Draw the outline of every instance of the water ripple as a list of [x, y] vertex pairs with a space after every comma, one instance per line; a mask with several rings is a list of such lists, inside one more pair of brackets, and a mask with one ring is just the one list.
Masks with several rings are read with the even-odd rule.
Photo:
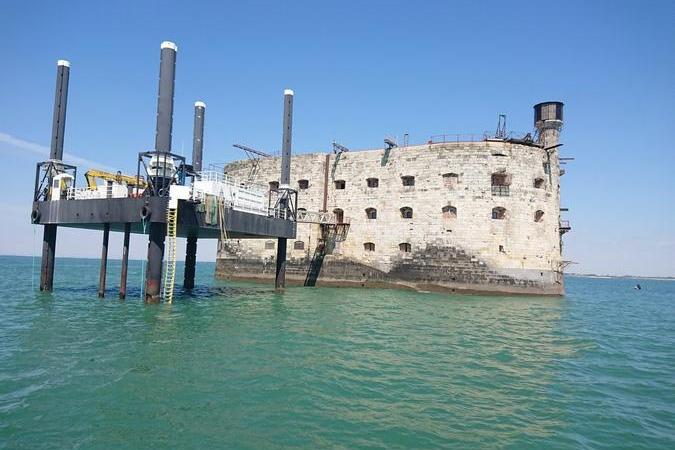
[[[675, 448], [675, 283], [645, 282], [637, 295], [626, 280], [569, 279], [567, 298], [447, 296], [386, 290], [291, 288], [281, 295], [266, 285], [213, 282], [213, 264], [199, 266], [197, 290], [179, 293], [173, 305], [144, 306], [140, 300], [140, 285], [131, 284], [127, 301], [118, 301], [112, 288], [106, 301], [95, 298], [97, 265], [85, 260], [58, 260], [55, 294], [37, 294], [30, 289], [30, 258], [0, 258], [0, 448], [183, 448], [226, 447], [258, 449], [305, 448], [638, 448]], [[141, 280], [141, 267], [132, 263], [129, 280]], [[116, 278], [119, 267], [113, 260], [109, 279]]]

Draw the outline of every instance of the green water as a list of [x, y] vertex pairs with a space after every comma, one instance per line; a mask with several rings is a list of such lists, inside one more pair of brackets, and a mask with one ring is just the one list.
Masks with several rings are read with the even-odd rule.
[[641, 281], [643, 291], [632, 290], [635, 281], [568, 278], [566, 298], [452, 296], [387, 290], [292, 288], [278, 295], [268, 285], [224, 283], [213, 281], [213, 264], [198, 265], [198, 288], [190, 295], [180, 293], [174, 304], [146, 306], [140, 301], [141, 262], [133, 262], [130, 271], [130, 298], [125, 303], [115, 299], [120, 263], [110, 262], [108, 299], [96, 299], [97, 261], [58, 259], [54, 294], [35, 293], [32, 258], [0, 257], [0, 448], [79, 448], [86, 449], [177, 448], [307, 449], [448, 448], [580, 448], [675, 449], [675, 282]]

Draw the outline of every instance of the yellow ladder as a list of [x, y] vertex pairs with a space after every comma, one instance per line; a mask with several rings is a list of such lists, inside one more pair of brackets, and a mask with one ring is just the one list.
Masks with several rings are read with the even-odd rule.
[[173, 299], [176, 268], [176, 256], [177, 252], [176, 248], [177, 234], [177, 221], [178, 213], [177, 208], [167, 208], [167, 230], [166, 237], [167, 237], [165, 249], [166, 253], [166, 260], [163, 291], [165, 301], [171, 304]]

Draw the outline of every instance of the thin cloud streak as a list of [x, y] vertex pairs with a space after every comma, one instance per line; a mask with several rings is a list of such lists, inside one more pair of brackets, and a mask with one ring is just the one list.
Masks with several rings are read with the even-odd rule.
[[[48, 160], [50, 153], [50, 149], [43, 145], [23, 140], [6, 133], [0, 132], [0, 142], [22, 150], [26, 150], [42, 157]], [[116, 170], [104, 164], [64, 152], [64, 161], [72, 163], [89, 167], [94, 167], [106, 170], [113, 171]]]

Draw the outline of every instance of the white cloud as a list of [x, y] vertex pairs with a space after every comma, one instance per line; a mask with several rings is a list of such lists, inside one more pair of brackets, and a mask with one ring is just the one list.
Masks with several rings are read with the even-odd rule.
[[[29, 151], [46, 159], [48, 159], [50, 154], [50, 149], [43, 145], [23, 140], [6, 133], [0, 132], [0, 143], [4, 143], [15, 148]], [[79, 157], [70, 153], [64, 152], [64, 162], [90, 167], [94, 167], [105, 170], [113, 171], [116, 170], [104, 164], [94, 161]]]

